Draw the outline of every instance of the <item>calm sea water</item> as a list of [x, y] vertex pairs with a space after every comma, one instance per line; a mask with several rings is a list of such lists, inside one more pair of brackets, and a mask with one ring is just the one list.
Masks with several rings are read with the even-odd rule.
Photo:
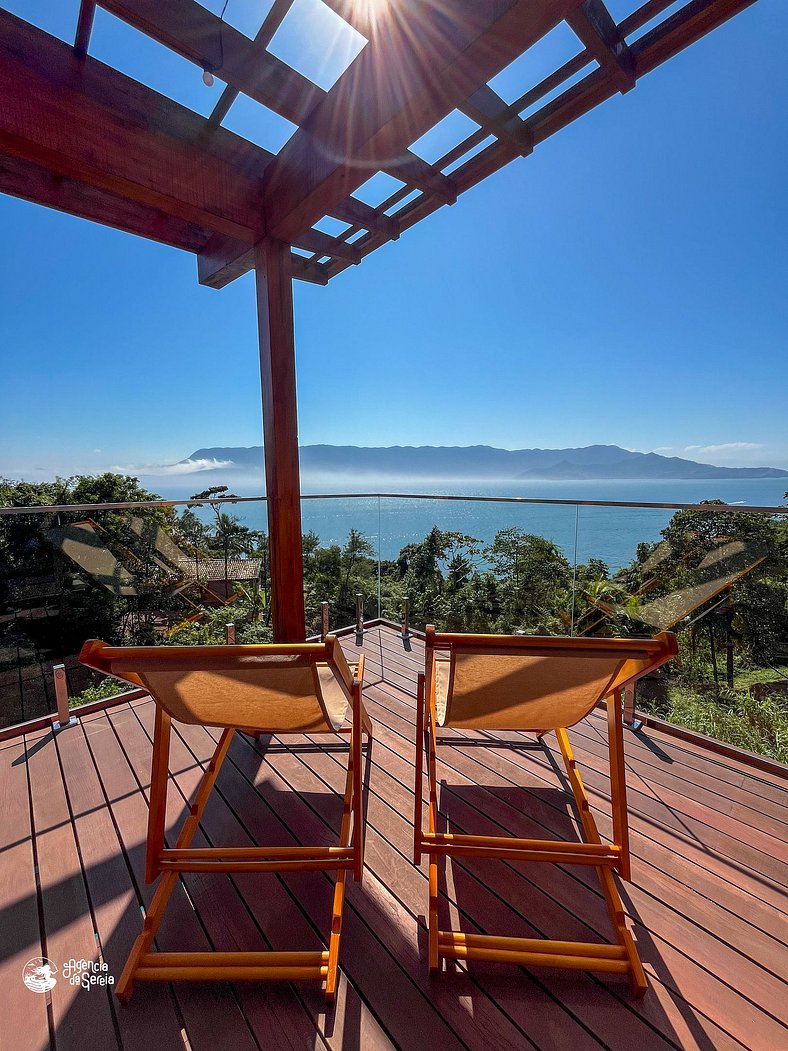
[[[383, 559], [393, 559], [406, 544], [422, 540], [433, 526], [467, 534], [488, 545], [499, 530], [515, 526], [555, 541], [570, 561], [586, 562], [590, 557], [602, 558], [613, 571], [633, 560], [638, 542], [655, 542], [674, 512], [660, 509], [580, 507], [543, 504], [508, 504], [406, 499], [351, 497], [340, 499], [318, 499], [302, 501], [302, 529], [315, 531], [324, 545], [344, 543], [351, 528], [360, 529]], [[788, 486], [788, 479], [765, 479], [581, 481], [544, 481], [481, 483], [384, 483], [385, 491], [444, 495], [529, 497], [535, 499], [604, 500], [691, 503], [717, 498], [733, 505], [781, 506]], [[266, 529], [266, 506], [263, 502], [226, 508], [252, 528]], [[166, 498], [181, 499], [200, 487], [199, 476], [193, 476], [189, 493], [182, 487], [162, 486], [153, 479], [145, 480]], [[234, 482], [231, 491], [240, 496], [258, 495], [260, 486]], [[368, 491], [379, 486], [342, 486], [339, 491]], [[310, 488], [303, 489], [311, 493], [335, 490]]]

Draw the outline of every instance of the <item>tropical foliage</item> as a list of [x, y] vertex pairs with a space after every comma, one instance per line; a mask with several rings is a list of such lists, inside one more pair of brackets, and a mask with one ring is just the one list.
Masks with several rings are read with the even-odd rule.
[[[680, 658], [657, 683], [645, 684], [638, 701], [666, 718], [747, 747], [785, 758], [788, 636], [788, 527], [785, 520], [746, 514], [718, 502], [703, 510], [678, 511], [655, 544], [640, 544], [633, 562], [615, 574], [599, 558], [574, 566], [552, 540], [515, 528], [501, 529], [488, 545], [465, 533], [434, 528], [419, 542], [406, 545], [396, 558], [379, 562], [370, 540], [353, 528], [344, 543], [323, 546], [315, 532], [303, 536], [305, 607], [309, 631], [320, 632], [321, 603], [328, 602], [332, 627], [353, 624], [359, 594], [365, 618], [379, 615], [398, 622], [407, 599], [414, 627], [430, 622], [447, 630], [540, 634], [649, 634], [658, 629], [646, 613], [673, 596], [689, 595], [725, 562], [719, 552], [745, 553], [744, 572], [728, 587], [680, 613], [669, 626], [679, 634]], [[238, 643], [270, 641], [271, 631], [267, 536], [246, 526], [228, 507], [237, 497], [222, 486], [199, 492], [179, 514], [172, 507], [136, 508], [133, 517], [122, 511], [69, 511], [69, 505], [157, 500], [129, 476], [107, 474], [94, 478], [82, 476], [38, 484], [0, 481], [0, 506], [62, 506], [36, 515], [0, 516], [0, 605], [10, 610], [19, 605], [19, 583], [54, 578], [56, 598], [47, 598], [48, 618], [7, 617], [0, 640], [4, 657], [15, 652], [18, 665], [35, 653], [74, 653], [90, 635], [128, 643], [213, 644], [225, 642], [227, 624], [232, 621]], [[87, 518], [134, 581], [136, 596], [123, 599], [78, 571], [53, 546], [50, 529]], [[187, 586], [156, 545], [161, 528], [189, 557], [223, 563], [227, 597], [204, 592], [193, 578]], [[230, 582], [232, 559], [258, 559], [256, 579]]]

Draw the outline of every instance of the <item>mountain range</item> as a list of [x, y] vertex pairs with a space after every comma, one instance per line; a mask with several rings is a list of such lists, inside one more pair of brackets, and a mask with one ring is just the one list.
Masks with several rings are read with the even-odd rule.
[[[384, 477], [457, 480], [573, 480], [767, 478], [788, 477], [788, 471], [770, 467], [722, 467], [680, 458], [631, 451], [612, 445], [594, 445], [582, 448], [505, 450], [483, 445], [465, 447], [399, 446], [375, 448], [350, 446], [308, 445], [300, 448], [301, 471], [306, 476], [337, 476], [368, 477], [370, 481]], [[263, 470], [263, 448], [219, 447], [198, 449], [178, 465], [215, 462], [223, 475], [238, 473], [261, 475]], [[211, 475], [218, 472], [207, 470], [199, 473]]]

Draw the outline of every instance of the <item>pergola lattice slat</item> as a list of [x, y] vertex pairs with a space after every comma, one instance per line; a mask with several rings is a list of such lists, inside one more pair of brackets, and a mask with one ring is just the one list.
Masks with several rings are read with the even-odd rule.
[[327, 93], [275, 56], [193, 0], [105, 0], [101, 0], [100, 6], [200, 67], [205, 66], [234, 89], [242, 92], [296, 124], [301, 125]]
[[80, 0], [80, 4], [74, 43], [74, 49], [77, 56], [84, 59], [87, 55], [97, 6], [95, 0]]
[[[256, 50], [266, 49], [292, 5], [293, 0], [274, 0], [273, 4], [260, 27], [253, 43]], [[219, 100], [210, 115], [209, 121], [212, 126], [217, 126], [222, 122], [240, 93], [239, 89], [228, 84], [223, 90]]]
[[[266, 174], [264, 190], [271, 234], [284, 240], [314, 222], [389, 161], [395, 159], [448, 112], [562, 19], [562, 15], [573, 8], [577, 0], [533, 0], [529, 3], [478, 5], [464, 1], [451, 8], [457, 22], [442, 26], [437, 5], [402, 5], [422, 18], [415, 27], [393, 22], [390, 33], [374, 38], [278, 156]], [[418, 39], [419, 47], [405, 47]]]
[[634, 63], [629, 49], [617, 26], [601, 0], [585, 0], [581, 8], [567, 18], [568, 24], [583, 43], [588, 51], [616, 82], [620, 91], [625, 93], [635, 86]]

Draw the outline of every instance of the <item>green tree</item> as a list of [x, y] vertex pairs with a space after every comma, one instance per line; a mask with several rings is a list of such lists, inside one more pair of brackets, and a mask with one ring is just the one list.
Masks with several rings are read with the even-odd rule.
[[543, 537], [525, 532], [516, 526], [498, 532], [485, 554], [497, 579], [500, 599], [499, 630], [522, 630], [528, 633], [563, 634], [566, 630], [565, 617], [571, 603], [572, 567], [555, 543]]

